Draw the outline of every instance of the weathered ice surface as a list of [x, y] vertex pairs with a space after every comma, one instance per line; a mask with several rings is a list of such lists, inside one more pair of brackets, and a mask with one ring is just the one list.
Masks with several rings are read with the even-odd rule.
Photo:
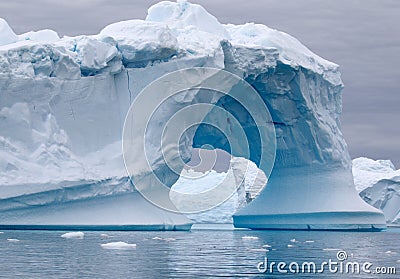
[[385, 215], [387, 223], [393, 225], [400, 225], [400, 170], [396, 170], [392, 162], [388, 160], [374, 160], [366, 158], [358, 158], [353, 160], [353, 173], [355, 180], [356, 187], [361, 197], [368, 203], [377, 208], [382, 210]]
[[[180, 1], [178, 3], [162, 2], [150, 8], [146, 20], [131, 20], [108, 25], [97, 35], [58, 38], [58, 34], [50, 30], [31, 32], [17, 36], [3, 19], [0, 22], [0, 225], [12, 227], [72, 227], [123, 228], [188, 229], [192, 221], [178, 214], [163, 212], [145, 201], [127, 181], [121, 147], [121, 135], [125, 117], [131, 104], [142, 89], [159, 77], [176, 70], [197, 67], [208, 67], [226, 70], [243, 78], [256, 89], [270, 111], [275, 128], [277, 145], [275, 165], [267, 185], [256, 199], [233, 216], [235, 226], [259, 229], [384, 229], [385, 220], [381, 212], [365, 203], [356, 193], [351, 172], [351, 161], [340, 129], [341, 99], [342, 84], [338, 66], [317, 56], [291, 36], [259, 24], [223, 25], [200, 6]], [[191, 149], [206, 144], [228, 151], [230, 146], [207, 126], [200, 126], [180, 147], [183, 161], [190, 160]], [[249, 136], [255, 131], [254, 122], [231, 98], [213, 92], [209, 102], [223, 108], [239, 119]], [[261, 165], [258, 141], [250, 143], [250, 160]], [[229, 125], [226, 119], [218, 118], [213, 109], [206, 118], [222, 125]], [[178, 178], [166, 172], [163, 178], [168, 186], [172, 186]], [[175, 99], [168, 110], [172, 112], [188, 100]], [[190, 96], [190, 102], [195, 103], [201, 98], [200, 91]], [[162, 173], [167, 166], [154, 164], [154, 170]], [[159, 133], [159, 128], [148, 131], [150, 137]]]

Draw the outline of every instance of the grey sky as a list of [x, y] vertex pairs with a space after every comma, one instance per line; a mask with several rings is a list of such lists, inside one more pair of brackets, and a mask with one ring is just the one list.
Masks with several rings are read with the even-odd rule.
[[[223, 23], [238, 23], [253, 22], [262, 23], [276, 29], [284, 31], [296, 37], [317, 54], [340, 65], [345, 87], [343, 98], [343, 107], [342, 127], [352, 157], [365, 156], [376, 159], [390, 159], [400, 168], [400, 124], [400, 93], [398, 89], [400, 78], [400, 0], [337, 0], [333, 1], [311, 0], [254, 0], [250, 1], [228, 0], [194, 0], [191, 2], [200, 3]], [[61, 35], [94, 34], [110, 23], [122, 20], [145, 17], [147, 8], [158, 1], [100, 0], [69, 0], [65, 1], [39, 0], [0, 0], [0, 16], [7, 20], [16, 33], [47, 28], [55, 30]]]

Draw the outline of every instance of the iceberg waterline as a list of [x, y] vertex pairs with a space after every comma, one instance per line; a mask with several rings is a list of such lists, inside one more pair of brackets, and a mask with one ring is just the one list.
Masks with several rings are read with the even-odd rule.
[[[379, 209], [383, 210], [388, 224], [398, 225], [400, 221], [400, 204], [398, 201], [400, 194], [400, 170], [396, 170], [391, 161], [387, 160], [374, 160], [363, 157], [352, 159], [352, 170], [357, 191], [364, 200]], [[189, 193], [215, 187], [220, 184], [234, 184], [231, 180], [236, 177], [240, 177], [240, 170], [232, 168], [227, 173], [223, 172], [219, 173], [212, 171], [205, 174], [192, 171], [188, 173], [193, 177], [199, 177], [196, 179], [189, 179], [185, 178], [187, 171], [184, 169], [184, 176], [180, 178], [172, 188], [177, 191], [183, 191]], [[247, 204], [246, 198], [237, 194], [230, 197], [230, 199], [217, 207], [205, 212], [197, 214], [188, 214], [186, 215], [196, 223], [231, 223], [233, 214], [239, 209], [243, 207]], [[251, 170], [246, 173], [246, 191], [251, 191], [250, 187], [255, 189], [259, 189], [265, 186], [265, 179], [254, 179], [259, 170], [254, 166]], [[172, 199], [178, 208], [185, 205], [179, 203], [180, 201]], [[245, 169], [245, 165], [241, 164], [242, 169]]]
[[[167, 73], [181, 69], [196, 67], [208, 67], [226, 70], [242, 77], [256, 89], [269, 108], [276, 129], [277, 152], [275, 167], [267, 187], [250, 206], [245, 207], [234, 216], [235, 225], [254, 228], [347, 228], [352, 229], [378, 227], [385, 225], [381, 213], [364, 203], [355, 192], [350, 166], [351, 161], [340, 130], [341, 96], [342, 83], [337, 65], [319, 57], [289, 35], [258, 24], [224, 25], [200, 6], [183, 1], [176, 3], [164, 1], [150, 8], [146, 20], [131, 20], [108, 25], [97, 35], [58, 38], [57, 34], [47, 30], [16, 36], [5, 21], [0, 22], [0, 174], [1, 180], [0, 225], [25, 225], [79, 226], [90, 225], [99, 227], [110, 224], [114, 227], [137, 228], [151, 227], [159, 229], [189, 228], [191, 221], [177, 214], [163, 213], [140, 198], [133, 185], [127, 183], [120, 146], [123, 122], [130, 105], [140, 91], [151, 82]], [[219, 136], [209, 137], [208, 127], [199, 127], [194, 136], [180, 146], [185, 161], [189, 161], [192, 147], [210, 143], [216, 148], [227, 149]], [[231, 101], [216, 94], [210, 99], [211, 103], [225, 107], [243, 120], [248, 116]], [[152, 163], [156, 171], [162, 172], [165, 166], [155, 164], [161, 160], [156, 151]], [[198, 91], [185, 102], [193, 105], [200, 100]], [[211, 112], [208, 118], [224, 125], [230, 125]], [[164, 174], [170, 187], [179, 178]], [[17, 218], [16, 209], [24, 211], [24, 218]], [[253, 123], [244, 121], [244, 125], [251, 131]], [[250, 159], [256, 162], [259, 155], [256, 151]], [[176, 102], [169, 109], [179, 108], [182, 103]], [[106, 209], [108, 214], [98, 215]], [[149, 135], [158, 133], [155, 128]], [[251, 148], [258, 149], [255, 142]]]

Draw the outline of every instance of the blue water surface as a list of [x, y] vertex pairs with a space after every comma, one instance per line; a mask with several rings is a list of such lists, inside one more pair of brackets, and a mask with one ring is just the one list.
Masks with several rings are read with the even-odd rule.
[[[213, 278], [217, 277], [272, 278], [284, 275], [293, 278], [399, 278], [400, 252], [400, 229], [390, 229], [384, 232], [341, 232], [307, 231], [265, 231], [233, 230], [228, 227], [215, 227], [209, 228], [199, 227], [188, 232], [85, 232], [85, 239], [61, 239], [62, 231], [4, 231], [0, 236], [0, 278], [171, 278]], [[283, 261], [288, 265], [294, 261], [300, 265], [305, 262], [315, 262], [317, 267], [324, 261], [333, 260], [339, 263], [336, 256], [340, 251], [346, 258], [342, 262], [355, 261], [361, 264], [369, 261], [372, 265], [369, 274], [361, 272], [359, 274], [340, 272], [332, 273], [326, 268], [323, 273], [291, 273], [283, 274], [275, 269], [261, 273], [256, 266], [263, 267], [267, 263]], [[101, 244], [119, 241], [138, 244], [135, 250], [110, 250], [102, 248]], [[397, 274], [374, 274], [376, 267], [395, 267]], [[101, 233], [107, 233], [111, 238], [101, 238]], [[11, 242], [6, 239], [18, 239], [20, 242]]]

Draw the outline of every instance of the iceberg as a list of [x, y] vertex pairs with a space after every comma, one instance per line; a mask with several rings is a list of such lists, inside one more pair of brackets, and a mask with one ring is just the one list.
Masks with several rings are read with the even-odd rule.
[[353, 171], [356, 187], [360, 195], [366, 202], [379, 209], [382, 210], [385, 216], [387, 223], [391, 225], [400, 225], [400, 170], [396, 170], [393, 164], [390, 160], [374, 160], [362, 157], [353, 160]]
[[[171, 172], [162, 157], [162, 152], [152, 144], [161, 134], [160, 127], [179, 110], [188, 105], [207, 103], [215, 107], [206, 116], [207, 120], [229, 128], [238, 123], [244, 127], [245, 135], [251, 138], [248, 152], [232, 152], [234, 157], [242, 157], [255, 163], [268, 177], [267, 186], [247, 191], [256, 198], [233, 215], [234, 226], [255, 229], [385, 229], [385, 220], [381, 211], [365, 203], [355, 191], [351, 169], [351, 161], [340, 129], [341, 99], [342, 83], [338, 66], [314, 54], [293, 37], [260, 24], [224, 25], [200, 6], [185, 1], [173, 2], [163, 1], [151, 7], [145, 20], [130, 20], [109, 25], [97, 35], [58, 38], [57, 34], [48, 30], [16, 35], [4, 20], [0, 21], [0, 228], [13, 229], [39, 228], [72, 230], [99, 229], [106, 230], [121, 229], [188, 230], [193, 222], [181, 213], [165, 211], [145, 199], [137, 190], [140, 180], [131, 179], [125, 170], [121, 139], [125, 118], [131, 105], [154, 80], [179, 70], [191, 69], [190, 75], [181, 75], [183, 81], [192, 81], [204, 69], [211, 69], [222, 76], [227, 73], [241, 78], [255, 90], [262, 105], [268, 108], [270, 115], [261, 126], [275, 128], [276, 154], [272, 171], [266, 167], [260, 152], [261, 147], [254, 120], [232, 99], [217, 92], [206, 94], [199, 89], [177, 96], [155, 115], [157, 122], [150, 125], [148, 131], [151, 167], [169, 188], [174, 185], [191, 154], [192, 148], [200, 148], [207, 144], [231, 153], [225, 138], [204, 124], [188, 132], [179, 143], [180, 158], [174, 166], [177, 172]], [[238, 200], [242, 201], [247, 186], [236, 182], [238, 189]], [[138, 159], [135, 164], [139, 173], [143, 168]], [[225, 117], [218, 113], [222, 108], [226, 111]], [[238, 140], [236, 146], [247, 146]], [[220, 80], [222, 87], [228, 80]], [[216, 74], [209, 79], [220, 77]]]
[[371, 187], [379, 181], [383, 179], [390, 179], [396, 176], [400, 176], [400, 170], [396, 170], [394, 164], [389, 160], [375, 160], [363, 157], [352, 159], [352, 171], [354, 178], [354, 183], [357, 191], [360, 192], [369, 187]]

